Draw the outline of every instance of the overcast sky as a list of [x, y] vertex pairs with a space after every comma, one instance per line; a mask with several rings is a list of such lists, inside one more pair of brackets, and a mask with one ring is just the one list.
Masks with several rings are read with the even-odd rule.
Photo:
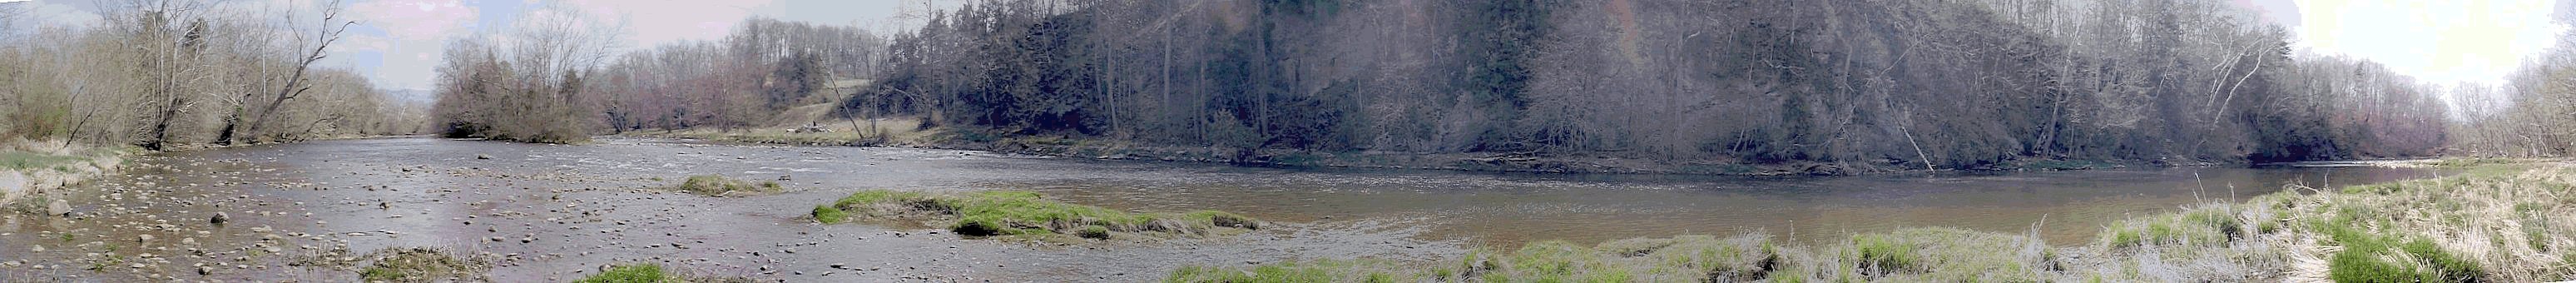
[[2552, 0], [2304, 0], [2297, 2], [2303, 18], [2297, 30], [2299, 45], [2321, 54], [2344, 54], [2376, 61], [2397, 72], [2410, 75], [2421, 81], [2448, 85], [2463, 82], [2497, 85], [2526, 59], [2556, 44], [2566, 27], [2552, 21], [2551, 13], [2576, 7], [2560, 7]]
[[[432, 69], [440, 61], [446, 41], [480, 32], [501, 32], [540, 5], [534, 0], [350, 0], [349, 16], [360, 23], [350, 29], [348, 38], [332, 47], [333, 56], [321, 64], [354, 68], [383, 89], [428, 89], [433, 76]], [[626, 24], [623, 47], [640, 48], [684, 40], [716, 40], [730, 33], [743, 19], [754, 16], [830, 24], [859, 26], [881, 31], [907, 28], [912, 25], [896, 16], [906, 11], [919, 11], [926, 7], [947, 8], [963, 2], [955, 0], [738, 0], [709, 1], [663, 0], [560, 0], [567, 5], [593, 17]], [[95, 25], [101, 14], [123, 0], [38, 0], [31, 3], [12, 3], [0, 5], [32, 5], [34, 17], [44, 25]], [[236, 9], [272, 11], [295, 7], [309, 13], [321, 0], [234, 0], [223, 4]]]
[[[2273, 20], [2289, 26], [2298, 34], [2297, 45], [2317, 54], [2343, 54], [2369, 59], [2427, 82], [2450, 84], [2461, 82], [2497, 83], [2527, 58], [2555, 44], [2565, 27], [2550, 20], [2551, 11], [2576, 9], [2557, 5], [2563, 0], [2229, 0], [2240, 5], [2261, 9]], [[530, 11], [534, 0], [355, 0], [350, 13], [360, 23], [349, 42], [334, 48], [335, 58], [326, 64], [356, 68], [382, 87], [392, 89], [426, 89], [446, 40], [478, 32], [501, 30]], [[949, 8], [962, 0], [879, 0], [562, 0], [585, 13], [626, 22], [626, 47], [644, 47], [682, 40], [704, 40], [722, 38], [744, 17], [759, 16], [834, 24], [853, 24], [881, 31], [910, 27], [896, 15], [926, 7]], [[108, 0], [41, 0], [7, 5], [33, 5], [38, 18], [48, 24], [94, 24]], [[227, 5], [257, 9], [279, 9], [291, 5], [312, 6], [313, 0], [236, 0]]]

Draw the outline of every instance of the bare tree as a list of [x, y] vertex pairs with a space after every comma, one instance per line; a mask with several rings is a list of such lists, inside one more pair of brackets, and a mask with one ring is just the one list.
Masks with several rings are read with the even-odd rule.
[[301, 33], [297, 33], [297, 47], [305, 46], [300, 42], [311, 42], [311, 48], [306, 51], [297, 51], [297, 57], [291, 73], [284, 77], [283, 85], [270, 95], [257, 111], [236, 111], [228, 118], [216, 141], [220, 144], [229, 144], [237, 140], [236, 128], [243, 127], [241, 117], [246, 115], [251, 117], [246, 126], [249, 137], [257, 137], [261, 135], [264, 126], [270, 123], [279, 108], [310, 90], [311, 86], [305, 84], [306, 74], [314, 63], [328, 57], [327, 48], [333, 43], [339, 40], [348, 26], [357, 22], [342, 20], [340, 16], [344, 9], [341, 1], [334, 0], [325, 4], [320, 14], [320, 22], [309, 39]]
[[208, 28], [208, 15], [220, 2], [188, 0], [128, 0], [119, 11], [108, 16], [111, 26], [118, 29], [134, 52], [141, 56], [140, 65], [134, 68], [142, 74], [143, 93], [154, 101], [148, 107], [157, 108], [151, 122], [151, 131], [141, 144], [145, 149], [163, 150], [171, 141], [173, 124], [182, 119], [182, 111], [192, 105], [194, 93], [189, 93], [195, 84], [205, 79], [205, 70], [211, 66], [199, 63], [205, 53]]

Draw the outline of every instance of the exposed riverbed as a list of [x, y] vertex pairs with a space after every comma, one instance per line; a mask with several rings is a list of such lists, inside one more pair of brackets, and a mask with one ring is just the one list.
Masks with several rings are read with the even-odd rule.
[[[1467, 245], [1511, 245], [1550, 238], [1584, 242], [1636, 237], [1764, 232], [1799, 241], [1835, 240], [1850, 233], [1929, 225], [2016, 232], [2037, 228], [2043, 239], [2059, 244], [2086, 241], [2107, 222], [2202, 201], [2233, 201], [2279, 191], [2282, 184], [2355, 184], [2442, 175], [2442, 170], [2381, 168], [2187, 168], [1987, 174], [1884, 175], [1816, 178], [1490, 173], [1415, 170], [1254, 168], [1195, 163], [1107, 161], [929, 149], [704, 145], [664, 140], [615, 139], [579, 146], [407, 138], [331, 141], [136, 156], [124, 173], [46, 196], [74, 200], [74, 216], [0, 215], [0, 264], [0, 280], [275, 279], [354, 280], [354, 268], [333, 262], [388, 247], [442, 247], [497, 260], [491, 279], [508, 282], [570, 280], [616, 262], [654, 262], [705, 274], [799, 281], [1025, 281], [1148, 281], [1179, 265], [1262, 262], [1324, 257], [1430, 258], [1458, 253]], [[865, 224], [818, 225], [802, 218], [809, 207], [866, 188], [936, 191], [1016, 189], [1037, 191], [1072, 203], [1152, 211], [1227, 210], [1274, 222], [1267, 229], [1232, 237], [1145, 243], [1127, 242], [1064, 246], [959, 239], [938, 230]], [[759, 197], [717, 198], [642, 189], [703, 173], [780, 182], [789, 192]], [[207, 223], [217, 211], [233, 216], [225, 225]]]

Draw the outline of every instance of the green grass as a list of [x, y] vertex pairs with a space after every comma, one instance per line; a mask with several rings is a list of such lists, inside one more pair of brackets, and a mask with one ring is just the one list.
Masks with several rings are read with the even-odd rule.
[[682, 282], [676, 278], [665, 275], [662, 266], [651, 264], [635, 264], [631, 265], [621, 265], [612, 267], [605, 271], [582, 278], [572, 282], [581, 283], [646, 283], [669, 282]]
[[1752, 236], [1722, 239], [1698, 234], [1669, 238], [1629, 239], [1588, 246], [1560, 241], [1533, 242], [1516, 249], [1484, 248], [1455, 259], [1433, 262], [1400, 262], [1375, 259], [1336, 260], [1325, 259], [1274, 263], [1243, 267], [1188, 266], [1172, 272], [1165, 282], [1601, 282], [1743, 281], [1764, 278], [1781, 259], [1766, 237]]
[[448, 255], [440, 250], [424, 248], [395, 248], [374, 253], [375, 262], [359, 271], [360, 278], [369, 282], [437, 282], [461, 279], [471, 279], [480, 275], [490, 268], [490, 263], [480, 260], [464, 259]]
[[2099, 237], [2111, 248], [2126, 248], [2148, 246], [2196, 246], [2217, 247], [2224, 246], [2247, 233], [2242, 220], [2237, 215], [2239, 208], [2229, 205], [2207, 205], [2178, 213], [2154, 215], [2118, 221], [2101, 232]]
[[[1910, 228], [1852, 235], [1843, 240], [1803, 245], [1717, 239], [1707, 236], [1626, 239], [1586, 246], [1545, 240], [1514, 249], [1480, 248], [1458, 257], [1418, 262], [1400, 262], [1371, 259], [1321, 259], [1242, 266], [1202, 265], [1174, 270], [1168, 282], [1356, 282], [1378, 280], [1405, 282], [1714, 282], [2229, 282], [2256, 281], [2427, 282], [2526, 282], [2576, 279], [2576, 250], [2552, 243], [2570, 243], [2569, 229], [2553, 216], [2576, 215], [2576, 181], [2576, 167], [2552, 166], [2505, 174], [2479, 174], [2348, 187], [2338, 190], [2293, 190], [2257, 197], [2242, 203], [2213, 203], [2115, 221], [2086, 243], [2063, 247], [2046, 245], [2028, 234], [1937, 228]], [[2299, 264], [2294, 258], [2324, 258], [2323, 264]], [[1758, 233], [1729, 239], [1766, 239]]]
[[[2421, 237], [2392, 231], [2372, 232], [2370, 227], [2383, 227], [2395, 225], [2386, 215], [2370, 205], [2340, 205], [2332, 212], [2332, 216], [2309, 222], [2309, 228], [2325, 236], [2330, 244], [2338, 245], [2342, 248], [2328, 258], [2329, 278], [2339, 282], [2484, 282], [2485, 273], [2480, 265], [2440, 248], [2431, 241]], [[2405, 193], [2419, 183], [2413, 182], [2348, 187], [2345, 193], [2384, 196]], [[2453, 223], [2448, 225], [2461, 225], [2465, 223]]]
[[0, 168], [22, 171], [40, 169], [59, 169], [63, 165], [89, 161], [92, 157], [68, 155], [55, 155], [29, 152], [13, 151], [0, 151]]
[[1335, 272], [1350, 268], [1349, 264], [1325, 261], [1306, 263], [1287, 263], [1259, 266], [1246, 271], [1239, 271], [1231, 269], [1190, 266], [1181, 268], [1165, 279], [1166, 282], [1215, 282], [1238, 283], [1281, 283], [1304, 282], [1338, 282], [1334, 276]]
[[2452, 158], [2446, 158], [2430, 163], [2430, 165], [2440, 167], [2469, 167], [2482, 165], [2523, 163], [2523, 161], [2514, 159], [2502, 158], [2466, 157], [2456, 157]]
[[757, 282], [748, 278], [740, 277], [712, 277], [691, 275], [686, 272], [664, 267], [658, 264], [644, 263], [614, 265], [603, 271], [571, 282], [580, 283], [674, 283], [689, 282], [712, 283], [746, 283]]
[[766, 181], [755, 184], [747, 181], [737, 180], [718, 175], [699, 175], [689, 177], [674, 188], [681, 191], [699, 195], [714, 196], [734, 196], [748, 194], [758, 194], [775, 193], [783, 190], [779, 184], [773, 181]]
[[836, 224], [847, 220], [848, 214], [844, 211], [829, 205], [816, 205], [812, 212], [811, 216], [819, 222], [823, 224]]
[[1860, 259], [1860, 267], [1870, 270], [1885, 272], [1912, 271], [1920, 267], [1918, 257], [1914, 252], [1916, 248], [1907, 243], [1900, 242], [1889, 235], [1877, 234], [1855, 235], [1852, 240]]
[[924, 217], [946, 222], [943, 226], [962, 235], [977, 236], [1029, 235], [1055, 235], [1072, 234], [1106, 238], [1108, 233], [1086, 233], [1094, 228], [1110, 232], [1151, 232], [1194, 235], [1205, 234], [1221, 228], [1259, 229], [1259, 221], [1236, 214], [1219, 211], [1197, 211], [1182, 213], [1130, 213], [1092, 206], [1065, 203], [1047, 199], [1036, 193], [1019, 191], [987, 191], [952, 194], [936, 194], [883, 190], [863, 190], [835, 201], [829, 206], [816, 208], [818, 216], [825, 208], [843, 211], [849, 215], [869, 219]]

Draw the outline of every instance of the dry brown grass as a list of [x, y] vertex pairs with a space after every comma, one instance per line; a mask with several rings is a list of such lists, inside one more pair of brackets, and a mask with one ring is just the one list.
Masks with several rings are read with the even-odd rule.
[[1917, 228], [1855, 235], [1844, 241], [1803, 245], [1775, 243], [1758, 234], [1721, 239], [1705, 236], [1620, 240], [1589, 247], [1545, 241], [1510, 251], [1488, 249], [1437, 262], [1393, 262], [1370, 259], [1332, 259], [1245, 266], [1190, 266], [1172, 272], [1169, 282], [1288, 282], [1333, 281], [1419, 282], [1516, 281], [1706, 282], [1729, 281], [1812, 282], [1883, 281], [1908, 282], [2194, 282], [2463, 281], [2532, 282], [2576, 279], [2576, 217], [2576, 171], [2576, 167], [2553, 165], [2512, 174], [2477, 174], [2325, 190], [2295, 186], [2241, 203], [2213, 203], [2187, 207], [2179, 211], [2123, 220], [2106, 227], [2095, 241], [2067, 246], [2050, 246], [2026, 235], [1941, 228]]

